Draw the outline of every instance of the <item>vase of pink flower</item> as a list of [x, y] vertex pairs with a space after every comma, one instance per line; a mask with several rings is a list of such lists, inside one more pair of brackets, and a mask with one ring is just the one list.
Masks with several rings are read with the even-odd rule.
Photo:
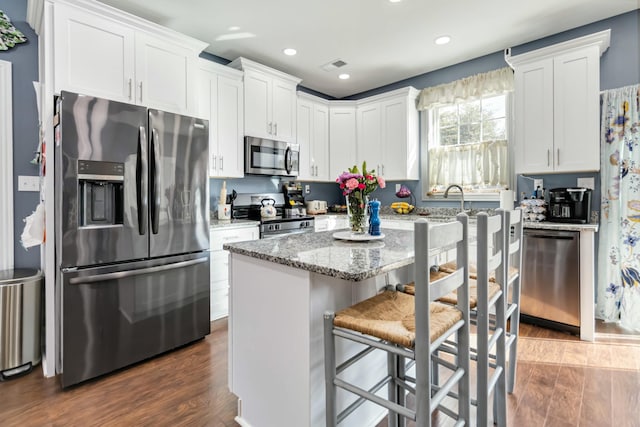
[[363, 161], [361, 173], [356, 165], [341, 174], [336, 180], [345, 196], [350, 229], [353, 234], [363, 234], [367, 232], [368, 228], [368, 198], [369, 194], [379, 187], [384, 189], [385, 185], [384, 178], [376, 176], [373, 170], [367, 172], [366, 165]]

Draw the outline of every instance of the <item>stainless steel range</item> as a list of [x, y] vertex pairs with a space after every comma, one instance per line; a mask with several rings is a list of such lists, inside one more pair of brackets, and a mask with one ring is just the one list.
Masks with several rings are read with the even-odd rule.
[[301, 215], [285, 217], [285, 211], [284, 207], [285, 203], [284, 194], [280, 193], [239, 193], [235, 199], [232, 211], [233, 218], [238, 219], [251, 219], [260, 221], [260, 238], [274, 238], [292, 234], [306, 233], [314, 231], [314, 217], [306, 215]]

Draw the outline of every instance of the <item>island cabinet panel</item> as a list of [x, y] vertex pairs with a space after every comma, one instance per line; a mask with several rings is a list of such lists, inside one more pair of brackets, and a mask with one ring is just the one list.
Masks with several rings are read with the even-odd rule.
[[[239, 419], [247, 425], [266, 427], [281, 427], [285, 418], [287, 426], [325, 426], [323, 315], [326, 310], [339, 310], [376, 294], [384, 285], [382, 278], [373, 278], [358, 282], [347, 281], [238, 254], [231, 253], [231, 297], [229, 345], [229, 383], [231, 391], [239, 397]], [[372, 353], [350, 374], [360, 379], [364, 387], [371, 387], [380, 379], [375, 373], [386, 374], [386, 358], [384, 354]], [[351, 427], [375, 426], [385, 415], [384, 409], [368, 402], [359, 408], [340, 425]], [[338, 393], [339, 410], [343, 409], [355, 400], [353, 395]], [[344, 345], [339, 361], [347, 354], [355, 354], [360, 348]]]
[[53, 26], [54, 52], [53, 56], [54, 72], [54, 92], [59, 93], [63, 90], [130, 103], [177, 113], [192, 115], [196, 110], [195, 77], [195, 62], [206, 44], [100, 3], [80, 0], [67, 1], [54, 3]]

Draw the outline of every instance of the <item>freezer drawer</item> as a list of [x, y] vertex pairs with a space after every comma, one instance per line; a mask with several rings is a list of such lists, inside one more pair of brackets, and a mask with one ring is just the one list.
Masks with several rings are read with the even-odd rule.
[[[521, 312], [525, 321], [529, 315], [533, 320], [540, 319], [554, 323], [544, 323], [548, 326], [557, 326], [562, 329], [574, 330], [580, 326], [580, 289], [579, 232], [530, 229], [525, 229], [524, 233], [523, 254], [523, 266], [521, 304]], [[567, 329], [561, 326], [568, 325]]]
[[193, 254], [81, 270], [62, 273], [62, 302], [63, 306], [62, 329], [62, 386], [66, 387], [112, 371], [202, 338], [210, 332], [209, 252]]

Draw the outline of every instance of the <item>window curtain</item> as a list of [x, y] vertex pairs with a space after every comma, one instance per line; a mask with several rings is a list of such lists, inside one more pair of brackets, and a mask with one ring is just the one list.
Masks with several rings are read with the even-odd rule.
[[[462, 185], [465, 191], [481, 192], [497, 192], [502, 188], [509, 187], [508, 164], [508, 143], [505, 139], [500, 141], [486, 141], [475, 144], [466, 144], [451, 146], [430, 147], [428, 151], [429, 167], [429, 193], [444, 192], [447, 186], [451, 184]], [[482, 97], [501, 94], [512, 91], [514, 87], [513, 69], [506, 67], [497, 70], [475, 75], [442, 85], [426, 88], [421, 91], [418, 106], [418, 110], [428, 110], [434, 107], [468, 101]]]
[[618, 322], [622, 327], [640, 332], [640, 105], [640, 84], [604, 92], [602, 96], [601, 143], [601, 217], [598, 254], [598, 292], [596, 316], [607, 322]]
[[498, 192], [500, 187], [508, 186], [509, 179], [507, 169], [508, 144], [506, 140], [484, 142], [476, 144], [467, 144], [429, 148], [429, 174], [430, 192], [443, 192], [449, 184], [458, 184], [468, 188], [472, 188], [478, 192], [482, 192], [483, 188], [489, 191]]
[[418, 106], [418, 110], [426, 110], [438, 105], [448, 105], [463, 101], [467, 101], [481, 97], [500, 94], [514, 90], [514, 83], [513, 70], [508, 67], [475, 75], [449, 83], [423, 89], [420, 93]]

